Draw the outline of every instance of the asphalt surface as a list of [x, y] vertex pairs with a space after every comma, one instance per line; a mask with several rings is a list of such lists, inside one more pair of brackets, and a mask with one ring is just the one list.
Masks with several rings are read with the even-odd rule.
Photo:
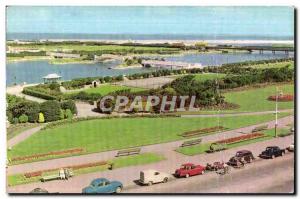
[[184, 178], [171, 181], [167, 183], [158, 184], [150, 186], [142, 186], [122, 191], [125, 193], [189, 193], [293, 193], [294, 189], [294, 157], [293, 153], [289, 153], [284, 156], [274, 159], [266, 160], [258, 159], [242, 168], [238, 169], [231, 169], [229, 174], [223, 175], [219, 175], [214, 172], [210, 172], [203, 175], [196, 176], [186, 179]]
[[[139, 189], [139, 185], [134, 182], [139, 179], [139, 173], [141, 170], [152, 169], [172, 174], [182, 163], [190, 162], [204, 165], [207, 163], [211, 163], [215, 161], [229, 161], [227, 160], [237, 152], [235, 151], [246, 149], [252, 151], [256, 157], [264, 150], [266, 146], [278, 145], [279, 147], [284, 148], [294, 141], [294, 136], [288, 136], [286, 137], [273, 139], [264, 141], [226, 150], [221, 152], [210, 154], [203, 154], [192, 156], [187, 156], [177, 153], [174, 151], [168, 151], [168, 159], [157, 163], [133, 166], [100, 172], [91, 173], [73, 177], [67, 181], [58, 180], [44, 183], [40, 182], [9, 187], [6, 189], [10, 193], [27, 193], [38, 187], [47, 189], [49, 192], [70, 193], [81, 193], [82, 188], [88, 185], [94, 178], [104, 177], [110, 180], [120, 180], [126, 188]], [[259, 188], [266, 187], [259, 184], [261, 182], [264, 184], [268, 183], [273, 186], [278, 186], [277, 183], [278, 179], [282, 179], [286, 177], [290, 177], [286, 180], [292, 181], [293, 177], [293, 167], [291, 166], [287, 172], [281, 169], [272, 176], [265, 182], [260, 176], [261, 174], [254, 175], [257, 177], [249, 179], [242, 178], [238, 180], [236, 185], [227, 190], [227, 185], [222, 190], [220, 186], [212, 190], [213, 186], [214, 186], [221, 181], [208, 181], [208, 176], [213, 174], [206, 173], [205, 176], [192, 177], [189, 179], [181, 179], [177, 181], [185, 184], [191, 179], [205, 179], [203, 187], [207, 183], [211, 189], [200, 190], [209, 192], [225, 193], [229, 192], [233, 193], [238, 191], [245, 192], [257, 192]], [[272, 172], [278, 167], [273, 163], [283, 161], [285, 165], [285, 158], [289, 157], [293, 160], [293, 153], [290, 154], [286, 154], [283, 158], [280, 157], [275, 160], [264, 160], [262, 161], [269, 165], [261, 172], [263, 173]], [[179, 189], [178, 185], [173, 187], [172, 192], [196, 192], [199, 186], [190, 188], [192, 190], [184, 189]], [[163, 184], [155, 185], [149, 189], [147, 188], [135, 191], [139, 193], [140, 191], [151, 193], [153, 188], [155, 189], [155, 193], [159, 192], [160, 186], [167, 186]], [[254, 187], [251, 189], [241, 190], [239, 185], [239, 183], [246, 180], [250, 184], [249, 187]], [[251, 168], [251, 164], [243, 169], [247, 172], [245, 175], [250, 175], [246, 170]], [[252, 165], [259, 165], [259, 160]], [[172, 185], [170, 181], [167, 185]], [[166, 192], [171, 191], [168, 188]], [[251, 170], [250, 173], [256, 170]], [[273, 189], [269, 188], [264, 191], [268, 191], [268, 189]], [[279, 169], [281, 167], [279, 163]]]

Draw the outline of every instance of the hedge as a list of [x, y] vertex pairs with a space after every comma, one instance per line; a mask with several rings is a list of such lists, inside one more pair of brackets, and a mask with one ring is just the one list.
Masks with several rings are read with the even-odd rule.
[[40, 98], [47, 100], [55, 100], [59, 98], [58, 96], [53, 96], [49, 94], [44, 93], [30, 89], [28, 86], [27, 88], [25, 87], [22, 92], [22, 93], [32, 96]]

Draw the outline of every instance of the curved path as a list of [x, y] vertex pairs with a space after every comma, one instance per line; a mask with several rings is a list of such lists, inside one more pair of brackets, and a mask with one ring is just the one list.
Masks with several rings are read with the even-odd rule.
[[[107, 160], [114, 158], [118, 150], [112, 150], [114, 151], [109, 151], [90, 154], [63, 158], [30, 163], [23, 164], [10, 166], [8, 167], [7, 171], [9, 175], [14, 174], [20, 173], [31, 172], [35, 170], [42, 170], [54, 168], [63, 167], [71, 165], [75, 165], [94, 162], [98, 161]], [[177, 157], [174, 159], [182, 160], [185, 156], [173, 151], [181, 145], [183, 140], [177, 141], [144, 146], [142, 148], [142, 152], [151, 152], [155, 153], [162, 154], [166, 157]], [[208, 141], [212, 142], [220, 139], [224, 139], [241, 135], [241, 131], [244, 133], [251, 133], [252, 129], [258, 126], [263, 125], [268, 125], [268, 128], [274, 128], [275, 121], [270, 121], [268, 122], [262, 123], [245, 127], [223, 132], [205, 136], [201, 138], [203, 142], [208, 142]], [[294, 118], [293, 116], [287, 116], [278, 120], [278, 128], [283, 127], [293, 122]]]
[[26, 130], [19, 134], [7, 141], [7, 147], [10, 148], [19, 143], [23, 141], [35, 133], [41, 130], [45, 125], [41, 125], [37, 127], [36, 127]]

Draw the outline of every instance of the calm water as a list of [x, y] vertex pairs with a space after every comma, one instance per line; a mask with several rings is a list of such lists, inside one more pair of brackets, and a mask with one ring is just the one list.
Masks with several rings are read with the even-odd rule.
[[[63, 80], [69, 80], [74, 78], [83, 77], [106, 76], [115, 76], [123, 74], [131, 74], [139, 72], [146, 72], [151, 70], [143, 68], [129, 69], [107, 69], [110, 67], [114, 67], [120, 63], [116, 61], [107, 63], [87, 64], [73, 64], [57, 65], [49, 64], [47, 60], [43, 61], [31, 61], [17, 62], [7, 63], [6, 72], [6, 82], [8, 86], [17, 83], [17, 84], [25, 82], [28, 83], [37, 83], [42, 82], [42, 77], [48, 75], [46, 74], [55, 73], [61, 75]], [[274, 55], [270, 53], [260, 54], [255, 53], [251, 54], [190, 54], [182, 56], [172, 56], [164, 58], [167, 60], [181, 61], [195, 63], [200, 63], [203, 65], [219, 65], [225, 63], [230, 63], [243, 61], [248, 60], [259, 60], [279, 58], [283, 58], [288, 57], [287, 55], [278, 53]], [[288, 56], [292, 56], [292, 53]]]

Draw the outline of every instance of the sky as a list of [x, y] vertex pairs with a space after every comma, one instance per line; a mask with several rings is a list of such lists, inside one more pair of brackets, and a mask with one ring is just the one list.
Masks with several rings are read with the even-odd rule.
[[293, 7], [59, 7], [51, 6], [47, 7], [19, 6], [11, 6], [7, 8], [7, 33], [78, 33], [101, 34], [198, 34], [209, 35], [213, 34], [224, 35], [250, 35], [273, 36], [293, 36], [294, 30], [294, 12]]

